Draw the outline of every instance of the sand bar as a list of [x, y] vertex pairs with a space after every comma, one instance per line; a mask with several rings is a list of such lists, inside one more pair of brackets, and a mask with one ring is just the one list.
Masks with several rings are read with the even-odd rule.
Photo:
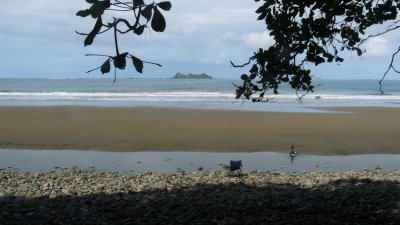
[[330, 155], [328, 154], [400, 153], [400, 108], [339, 108], [330, 110], [346, 111], [351, 113], [289, 113], [213, 110], [161, 108], [86, 107], [74, 106], [50, 107], [0, 107], [0, 148], [7, 149], [64, 149], [118, 151], [199, 151], [222, 152], [279, 151], [288, 151], [290, 145], [295, 145], [297, 150], [303, 153]]

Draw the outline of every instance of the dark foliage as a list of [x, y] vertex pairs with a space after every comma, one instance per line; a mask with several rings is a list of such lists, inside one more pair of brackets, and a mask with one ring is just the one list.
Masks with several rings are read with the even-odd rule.
[[[131, 59], [133, 65], [137, 72], [142, 73], [143, 71], [143, 64], [146, 63], [161, 66], [160, 64], [144, 61], [128, 52], [120, 53], [118, 42], [118, 34], [124, 34], [131, 33], [140, 36], [148, 26], [149, 22], [153, 30], [157, 32], [163, 32], [166, 27], [166, 22], [164, 17], [159, 9], [166, 11], [170, 10], [172, 6], [169, 1], [147, 4], [142, 0], [121, 1], [117, 0], [106, 0], [102, 1], [96, 0], [84, 0], [91, 5], [88, 9], [77, 11], [76, 16], [87, 17], [91, 16], [96, 22], [92, 30], [88, 34], [78, 32], [76, 33], [87, 36], [84, 42], [85, 46], [91, 45], [94, 41], [97, 35], [104, 33], [110, 30], [114, 32], [115, 47], [116, 55], [111, 56], [107, 55], [89, 54], [86, 56], [100, 56], [107, 57], [106, 61], [100, 66], [87, 72], [91, 72], [98, 69], [104, 74], [109, 73], [111, 69], [111, 62], [113, 62], [115, 69], [124, 70], [126, 66], [127, 58]], [[132, 12], [132, 18], [113, 18], [113, 20], [104, 24], [103, 15], [108, 11]], [[115, 73], [114, 83], [116, 78], [116, 71]]]
[[[233, 67], [243, 67], [253, 63], [249, 73], [241, 76], [244, 84], [237, 86], [236, 97], [256, 101], [261, 101], [268, 90], [272, 90], [274, 94], [278, 94], [278, 88], [283, 83], [287, 83], [297, 92], [305, 94], [313, 91], [314, 87], [312, 83], [311, 71], [305, 67], [305, 63], [311, 63], [317, 66], [324, 63], [340, 63], [345, 60], [339, 55], [343, 51], [353, 51], [360, 57], [364, 52], [362, 45], [366, 40], [399, 28], [397, 18], [400, 7], [400, 0], [313, 0], [303, 1], [289, 0], [263, 0], [262, 6], [257, 9], [258, 19], [265, 22], [266, 28], [274, 39], [275, 43], [270, 48], [257, 50], [245, 65], [236, 65], [232, 62]], [[366, 31], [373, 26], [381, 24], [388, 21], [395, 21], [384, 32], [366, 37]], [[391, 62], [389, 69], [396, 70]]]

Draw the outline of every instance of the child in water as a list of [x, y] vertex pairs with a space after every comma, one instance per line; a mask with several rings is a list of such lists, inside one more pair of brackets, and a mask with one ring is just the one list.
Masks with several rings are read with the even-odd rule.
[[291, 147], [290, 153], [289, 153], [291, 157], [293, 157], [297, 155], [299, 153], [297, 152], [296, 152], [293, 145]]
[[291, 159], [291, 163], [295, 162], [294, 161], [295, 156], [297, 156], [298, 152], [296, 152], [293, 145], [292, 144], [291, 149], [289, 153]]

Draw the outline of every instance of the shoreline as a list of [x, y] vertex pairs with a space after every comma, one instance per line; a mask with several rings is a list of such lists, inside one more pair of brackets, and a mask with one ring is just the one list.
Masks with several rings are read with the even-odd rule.
[[321, 108], [330, 112], [324, 113], [304, 113], [245, 111], [168, 108], [68, 106], [1, 106], [0, 111], [0, 149], [31, 149], [112, 151], [123, 152], [149, 151], [232, 152], [287, 152], [292, 144], [299, 153], [321, 155], [372, 154], [399, 154], [400, 137], [400, 108], [384, 107], [380, 108], [358, 107]]

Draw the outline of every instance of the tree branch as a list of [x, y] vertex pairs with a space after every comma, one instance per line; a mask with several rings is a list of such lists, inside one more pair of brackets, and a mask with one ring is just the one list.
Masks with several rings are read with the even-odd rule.
[[117, 29], [115, 24], [114, 27], [114, 32], [115, 46], [117, 57], [119, 54], [118, 42], [117, 35]]
[[231, 65], [236, 68], [241, 68], [246, 66], [250, 64], [252, 59], [251, 57], [248, 62], [242, 65], [235, 65], [231, 60], [230, 63]]
[[394, 59], [396, 55], [400, 52], [400, 46], [398, 49], [392, 56], [390, 64], [388, 68], [384, 74], [381, 80], [379, 81], [380, 89], [381, 94], [385, 94], [384, 93], [382, 89], [382, 83], [384, 80], [387, 74], [390, 70], [391, 69], [392, 69], [396, 72], [398, 73], [400, 72], [396, 70], [393, 66]]

